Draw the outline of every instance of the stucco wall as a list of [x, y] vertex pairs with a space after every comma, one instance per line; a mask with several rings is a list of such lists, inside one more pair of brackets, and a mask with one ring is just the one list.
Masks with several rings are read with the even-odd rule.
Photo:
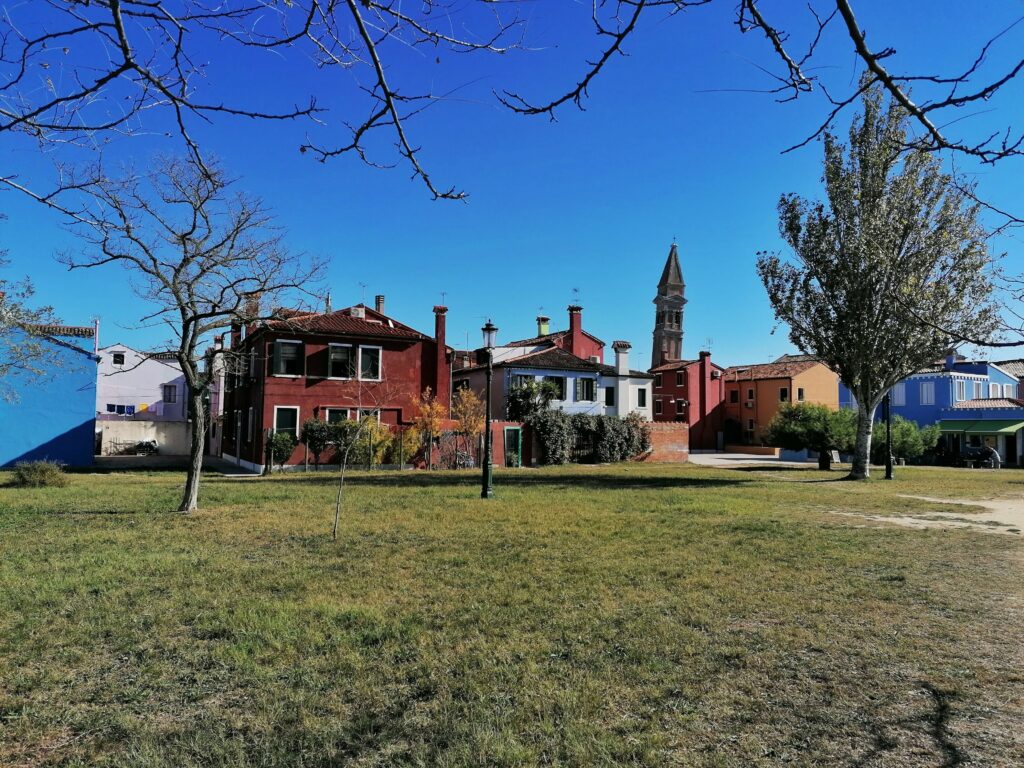
[[[100, 360], [98, 370], [95, 403], [95, 410], [101, 420], [109, 418], [116, 419], [183, 421], [187, 418], [187, 389], [181, 369], [175, 362], [151, 359], [124, 345], [110, 345], [99, 350]], [[135, 407], [134, 417], [108, 413], [108, 405]], [[173, 385], [175, 389], [175, 403], [163, 402], [163, 385]], [[124, 364], [119, 366], [113, 363], [115, 353], [124, 354]]]
[[47, 459], [61, 462], [70, 466], [87, 466], [92, 465], [95, 416], [96, 362], [91, 353], [53, 343], [51, 370], [42, 376], [20, 374], [11, 376], [4, 382], [14, 393], [14, 399], [0, 398], [0, 466], [10, 466], [20, 461]]
[[158, 454], [163, 455], [188, 455], [190, 448], [189, 422], [151, 421], [97, 421], [97, 429], [101, 434], [101, 455], [113, 455], [118, 453], [115, 442], [134, 444], [143, 441], [156, 440], [158, 444]]

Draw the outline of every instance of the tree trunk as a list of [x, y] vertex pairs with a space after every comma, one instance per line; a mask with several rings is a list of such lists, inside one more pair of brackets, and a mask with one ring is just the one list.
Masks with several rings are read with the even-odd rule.
[[858, 410], [856, 443], [851, 472], [848, 479], [856, 480], [867, 479], [870, 475], [870, 455], [874, 418], [877, 407], [877, 402], [869, 406], [861, 400]]
[[206, 420], [202, 394], [190, 389], [191, 411], [190, 440], [190, 457], [183, 496], [178, 511], [184, 513], [189, 513], [197, 510], [200, 479], [202, 470]]
[[818, 469], [824, 471], [830, 471], [832, 463], [831, 451], [825, 450], [818, 450]]

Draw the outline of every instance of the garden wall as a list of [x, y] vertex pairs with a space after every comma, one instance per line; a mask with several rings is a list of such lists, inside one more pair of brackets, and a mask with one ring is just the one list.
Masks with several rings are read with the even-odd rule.
[[689, 458], [689, 429], [687, 424], [683, 422], [654, 422], [649, 424], [651, 443], [651, 452], [642, 459], [648, 462], [687, 462]]
[[156, 440], [158, 444], [158, 454], [163, 455], [188, 455], [190, 448], [189, 422], [133, 421], [96, 421], [96, 428], [100, 436], [100, 455], [115, 455], [122, 452], [122, 448], [131, 446], [141, 441]]

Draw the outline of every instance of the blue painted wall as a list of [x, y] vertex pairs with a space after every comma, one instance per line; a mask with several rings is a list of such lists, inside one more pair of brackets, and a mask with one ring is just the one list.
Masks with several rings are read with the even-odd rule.
[[[1018, 381], [989, 362], [957, 361], [953, 369], [915, 374], [894, 387], [892, 413], [915, 422], [920, 426], [935, 424], [943, 418], [949, 418], [942, 411], [961, 401], [995, 397], [1018, 397]], [[848, 388], [841, 382], [839, 388], [839, 403], [841, 408], [853, 409], [856, 404]], [[882, 413], [880, 408], [876, 414], [876, 419], [881, 419]], [[926, 397], [929, 391], [934, 395], [930, 398]], [[992, 385], [998, 385], [998, 390], [992, 389]]]
[[76, 467], [93, 465], [97, 359], [92, 353], [58, 340], [49, 340], [54, 352], [50, 373], [40, 376], [21, 374], [11, 377], [7, 383], [15, 394], [14, 400], [0, 399], [0, 467], [11, 466], [17, 462], [44, 459], [54, 460]]

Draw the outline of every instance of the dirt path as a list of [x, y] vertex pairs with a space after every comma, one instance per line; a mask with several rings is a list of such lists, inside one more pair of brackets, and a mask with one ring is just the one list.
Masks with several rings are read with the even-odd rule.
[[987, 511], [979, 512], [966, 511], [962, 513], [937, 510], [920, 513], [888, 516], [834, 511], [833, 514], [913, 528], [953, 528], [970, 529], [986, 533], [1021, 535], [1024, 530], [1024, 499], [995, 499], [987, 500], [943, 499], [930, 497], [905, 495], [900, 497], [947, 505], [958, 505], [975, 508], [980, 507]]

